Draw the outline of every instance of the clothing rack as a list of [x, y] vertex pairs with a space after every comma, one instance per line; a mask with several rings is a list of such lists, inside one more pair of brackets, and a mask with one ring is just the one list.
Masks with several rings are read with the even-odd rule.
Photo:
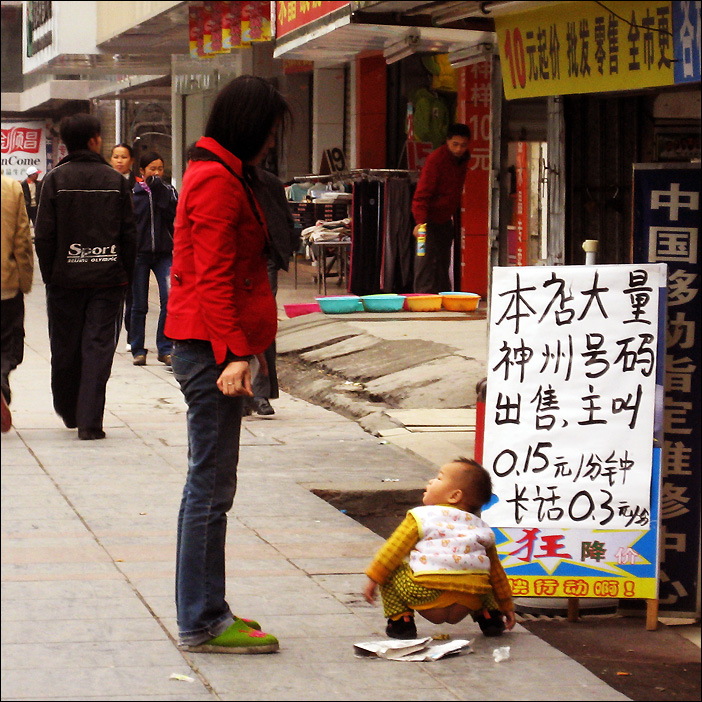
[[404, 169], [377, 169], [370, 168], [366, 169], [352, 169], [349, 173], [352, 177], [356, 175], [383, 176], [405, 176], [418, 175], [419, 171], [416, 171]]
[[324, 182], [332, 182], [336, 180], [345, 180], [352, 179], [359, 176], [375, 176], [379, 177], [388, 176], [418, 176], [419, 171], [415, 170], [399, 169], [385, 169], [361, 168], [332, 174], [318, 175], [312, 174], [304, 176], [297, 176], [293, 178], [293, 182], [307, 182], [311, 181]]
[[312, 181], [323, 182], [330, 182], [336, 180], [345, 179], [349, 177], [348, 172], [338, 172], [333, 174], [319, 175], [314, 175], [314, 174], [303, 176], [297, 176], [292, 179], [295, 182], [308, 182]]

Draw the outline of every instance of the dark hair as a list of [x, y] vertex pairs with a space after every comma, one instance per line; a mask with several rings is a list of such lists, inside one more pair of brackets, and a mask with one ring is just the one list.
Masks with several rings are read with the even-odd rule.
[[471, 509], [478, 510], [490, 500], [492, 496], [492, 484], [491, 477], [488, 471], [481, 465], [477, 461], [463, 457], [458, 457], [453, 460], [454, 463], [460, 463], [465, 465], [470, 468], [469, 479], [471, 488], [471, 492], [475, 497], [477, 504], [471, 505]]
[[165, 166], [165, 161], [161, 155], [154, 151], [151, 151], [143, 153], [139, 160], [139, 166], [142, 171], [152, 162], [156, 160], [161, 160]]
[[471, 135], [469, 127], [465, 124], [461, 123], [454, 123], [449, 126], [447, 132], [447, 140], [455, 136], [464, 137], [470, 139]]
[[255, 157], [262, 149], [272, 129], [279, 122], [284, 130], [287, 122], [292, 120], [292, 113], [289, 105], [279, 91], [269, 82], [259, 77], [248, 75], [243, 75], [234, 79], [223, 88], [217, 96], [212, 107], [205, 129], [205, 136], [210, 137], [245, 163]]
[[111, 155], [114, 154], [114, 150], [117, 148], [124, 148], [128, 151], [130, 158], [134, 158], [133, 148], [128, 144], [123, 142], [116, 144], [112, 147]]
[[95, 116], [84, 113], [73, 114], [62, 119], [59, 129], [61, 139], [64, 143], [69, 153], [78, 150], [87, 150], [90, 139], [100, 136], [101, 130], [101, 126], [99, 120]]

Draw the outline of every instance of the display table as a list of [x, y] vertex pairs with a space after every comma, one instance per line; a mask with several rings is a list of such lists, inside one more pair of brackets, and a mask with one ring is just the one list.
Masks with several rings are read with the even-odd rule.
[[309, 243], [316, 257], [318, 266], [318, 294], [327, 296], [327, 278], [334, 277], [338, 278], [337, 285], [348, 284], [349, 265], [351, 246], [351, 240], [329, 241]]

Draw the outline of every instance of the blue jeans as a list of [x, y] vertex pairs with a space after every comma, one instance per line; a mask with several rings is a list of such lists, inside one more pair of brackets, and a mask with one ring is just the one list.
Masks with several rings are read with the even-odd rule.
[[224, 396], [215, 384], [225, 365], [216, 363], [209, 341], [173, 341], [172, 364], [173, 374], [180, 385], [187, 407], [188, 453], [188, 471], [178, 518], [176, 570], [176, 603], [180, 642], [189, 645], [198, 645], [224, 632], [235, 620], [225, 598], [225, 547], [228, 509], [232, 506], [237, 484], [237, 470], [243, 398]]
[[169, 279], [172, 262], [172, 253], [138, 253], [134, 270], [132, 289], [131, 317], [128, 338], [133, 356], [146, 355], [145, 342], [145, 326], [148, 309], [148, 300], [150, 271], [154, 272], [159, 290], [160, 309], [156, 339], [158, 354], [162, 356], [171, 353], [171, 341], [165, 337], [164, 330], [169, 292]]

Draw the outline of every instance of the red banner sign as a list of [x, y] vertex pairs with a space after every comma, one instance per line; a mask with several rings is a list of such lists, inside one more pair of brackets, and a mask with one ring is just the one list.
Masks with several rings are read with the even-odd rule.
[[338, 9], [350, 5], [348, 1], [327, 0], [323, 1], [299, 1], [284, 1], [276, 3], [276, 38], [280, 38], [294, 30], [304, 26], [315, 20], [325, 16]]
[[457, 70], [458, 93], [457, 122], [468, 124], [471, 134], [469, 147], [470, 157], [461, 207], [461, 290], [477, 293], [487, 300], [488, 289], [490, 200], [491, 88], [492, 64], [488, 60]]
[[2, 153], [8, 153], [18, 151], [35, 154], [38, 153], [41, 142], [42, 132], [41, 128], [36, 129], [19, 127], [13, 127], [9, 129], [2, 129]]

